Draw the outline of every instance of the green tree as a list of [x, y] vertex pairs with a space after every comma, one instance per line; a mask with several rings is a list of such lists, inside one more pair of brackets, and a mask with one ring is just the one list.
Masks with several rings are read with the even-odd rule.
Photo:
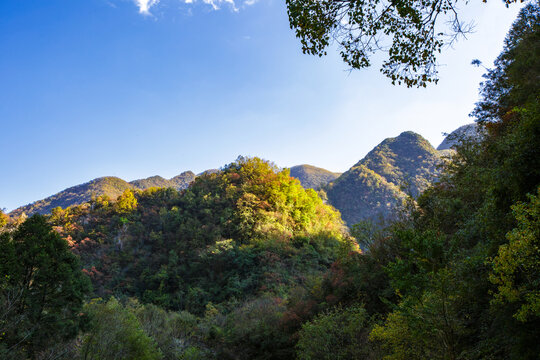
[[[472, 28], [460, 20], [458, 14], [459, 1], [435, 0], [390, 1], [380, 0], [287, 0], [290, 27], [295, 30], [297, 36], [301, 41], [304, 53], [321, 56], [326, 55], [327, 48], [333, 42], [337, 43], [342, 59], [355, 70], [370, 66], [372, 55], [377, 52], [383, 52], [388, 55], [382, 64], [381, 72], [392, 80], [393, 84], [404, 84], [409, 87], [416, 86], [425, 86], [431, 82], [437, 82], [436, 54], [446, 45], [450, 44], [462, 34], [469, 32]], [[503, 0], [508, 5], [516, 0]]]
[[358, 305], [354, 305], [344, 309], [339, 307], [331, 311], [319, 315], [310, 322], [304, 324], [299, 334], [299, 339], [296, 347], [299, 360], [337, 360], [374, 359], [376, 358], [373, 350], [368, 341], [369, 327], [368, 317], [366, 311]]
[[465, 353], [463, 343], [468, 334], [465, 324], [464, 318], [469, 315], [470, 310], [463, 307], [462, 301], [458, 287], [460, 283], [459, 276], [444, 269], [425, 277], [430, 279], [430, 283], [422, 293], [417, 298], [414, 294], [403, 299], [393, 312], [388, 315], [384, 325], [376, 325], [370, 335], [370, 339], [380, 344], [383, 352], [383, 359], [394, 360], [408, 359], [443, 360], [455, 360], [460, 359], [460, 354]]
[[401, 297], [395, 309], [372, 333], [372, 338], [380, 342], [387, 358], [448, 359], [457, 358], [480, 359], [493, 358], [516, 359], [538, 359], [538, 285], [539, 257], [535, 249], [538, 236], [537, 199], [526, 195], [537, 191], [540, 181], [540, 125], [537, 76], [539, 20], [540, 7], [536, 4], [529, 4], [523, 8], [507, 37], [504, 49], [482, 90], [482, 99], [475, 112], [485, 133], [481, 141], [464, 141], [448, 164], [439, 182], [420, 197], [410, 230], [392, 234], [391, 241], [398, 247], [397, 256], [386, 266], [392, 285]]
[[116, 206], [119, 212], [130, 212], [136, 209], [137, 205], [137, 200], [133, 192], [133, 191], [129, 190], [125, 190], [123, 194], [119, 196], [116, 202]]
[[[198, 318], [187, 312], [170, 312], [152, 304], [141, 305], [133, 298], [129, 304], [129, 308], [137, 317], [146, 335], [150, 337], [155, 341], [165, 360], [177, 360], [183, 356], [189, 358], [188, 354], [195, 352], [195, 347], [188, 351], [188, 345], [195, 343], [194, 334], [198, 324]], [[203, 353], [199, 349], [198, 353]]]
[[123, 306], [113, 297], [106, 302], [92, 301], [86, 308], [92, 318], [91, 329], [88, 333], [84, 335], [81, 350], [81, 358], [84, 360], [112, 360], [119, 359], [142, 360], [157, 360], [162, 358], [162, 354], [157, 347], [153, 339], [145, 334], [139, 321], [132, 310]]
[[7, 225], [9, 218], [3, 211], [4, 210], [0, 209], [0, 229]]
[[[278, 359], [289, 358], [282, 351], [287, 344], [288, 336], [284, 333], [280, 327], [281, 316], [284, 309], [284, 302], [279, 298], [268, 296], [260, 296], [254, 300], [244, 302], [241, 306], [236, 309], [226, 318], [223, 331], [226, 344], [228, 349], [224, 349], [224, 353], [235, 354], [234, 358], [259, 360], [266, 359]], [[219, 336], [222, 331], [214, 325], [209, 334], [213, 339], [211, 341], [219, 341]], [[219, 321], [219, 315], [215, 315], [209, 319], [215, 324]]]
[[81, 311], [85, 295], [90, 289], [89, 281], [81, 272], [78, 259], [70, 252], [67, 243], [51, 227], [42, 215], [34, 215], [26, 220], [15, 232], [3, 234], [0, 238], [0, 268], [2, 292], [1, 298], [4, 315], [0, 322], [8, 324], [0, 341], [9, 354], [17, 358], [35, 358], [39, 352], [59, 342], [73, 338], [77, 335], [81, 324]]
[[521, 10], [505, 40], [504, 49], [494, 62], [495, 67], [487, 72], [484, 76], [485, 80], [481, 85], [481, 92], [482, 100], [477, 103], [472, 115], [482, 122], [498, 122], [506, 117], [516, 106], [525, 107], [530, 103], [537, 102], [540, 94], [540, 83], [537, 79], [540, 75], [540, 5], [536, 2], [531, 2]]
[[540, 318], [540, 187], [537, 195], [529, 197], [530, 201], [526, 203], [519, 203], [512, 208], [518, 223], [517, 227], [507, 234], [509, 243], [501, 246], [493, 262], [493, 272], [490, 279], [498, 288], [495, 298], [495, 303], [517, 303], [521, 305], [514, 316], [520, 321], [524, 322], [531, 318]]
[[[219, 172], [200, 175], [182, 195], [166, 218], [166, 225], [173, 233], [166, 264], [146, 277], [145, 301], [150, 301], [175, 309], [185, 309], [198, 315], [203, 314], [206, 304], [210, 301], [216, 304], [235, 298], [242, 299], [257, 292], [264, 285], [266, 289], [281, 287], [296, 281], [294, 273], [309, 263], [311, 269], [330, 264], [341, 248], [350, 245], [343, 230], [343, 224], [337, 211], [323, 202], [312, 189], [304, 189], [296, 179], [290, 177], [288, 170], [281, 170], [267, 161], [257, 158], [240, 158]], [[294, 255], [299, 266], [286, 265], [286, 259]]]

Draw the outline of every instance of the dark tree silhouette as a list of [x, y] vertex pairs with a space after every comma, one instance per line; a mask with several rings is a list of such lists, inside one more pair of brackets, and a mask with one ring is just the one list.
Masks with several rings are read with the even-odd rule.
[[[424, 87], [431, 82], [437, 83], [437, 55], [445, 45], [452, 44], [458, 37], [471, 31], [472, 25], [460, 20], [458, 6], [461, 2], [464, 6], [467, 1], [453, 0], [286, 0], [291, 29], [295, 30], [297, 36], [301, 41], [304, 53], [321, 56], [326, 55], [327, 47], [333, 42], [337, 43], [342, 58], [353, 70], [371, 66], [373, 55], [378, 52], [386, 52], [387, 58], [382, 62], [381, 72], [392, 80], [392, 84], [403, 84], [409, 87]], [[508, 6], [517, 0], [502, 0]]]
[[68, 244], [51, 227], [42, 215], [34, 215], [28, 219], [13, 233], [4, 233], [0, 238], [0, 274], [2, 274], [0, 303], [2, 317], [3, 333], [0, 339], [0, 357], [27, 358], [33, 359], [42, 351], [55, 344], [74, 337], [78, 334], [81, 321], [81, 311], [85, 294], [90, 290], [89, 280], [82, 274], [78, 259], [69, 251]]

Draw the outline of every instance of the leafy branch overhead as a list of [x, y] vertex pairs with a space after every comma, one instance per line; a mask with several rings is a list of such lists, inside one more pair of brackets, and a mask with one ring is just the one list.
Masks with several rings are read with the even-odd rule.
[[[437, 55], [445, 45], [450, 45], [461, 36], [472, 31], [472, 24], [462, 22], [457, 5], [467, 1], [451, 0], [286, 0], [290, 25], [301, 42], [303, 52], [308, 54], [322, 56], [327, 54], [327, 46], [336, 43], [342, 58], [352, 69], [359, 69], [371, 66], [373, 55], [379, 52], [386, 53], [387, 57], [382, 63], [380, 71], [392, 80], [392, 84], [403, 84], [409, 87], [426, 87], [429, 82], [437, 83]], [[503, 0], [508, 5], [516, 0]]]

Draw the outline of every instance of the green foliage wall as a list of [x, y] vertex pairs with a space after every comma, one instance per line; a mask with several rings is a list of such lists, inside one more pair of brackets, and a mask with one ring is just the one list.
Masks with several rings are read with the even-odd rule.
[[53, 211], [51, 220], [70, 242], [74, 252], [80, 255], [99, 295], [126, 294], [173, 309], [185, 309], [201, 315], [207, 303], [221, 303], [256, 295], [268, 291], [282, 294], [305, 274], [323, 271], [344, 248], [351, 248], [352, 242], [347, 237], [338, 212], [323, 203], [314, 190], [302, 188], [297, 179], [290, 178], [288, 170], [280, 170], [269, 162], [256, 158], [241, 158], [219, 171], [198, 176], [189, 188], [181, 192], [171, 189], [151, 189], [137, 192], [127, 191], [114, 203], [100, 197], [88, 205]]
[[375, 354], [368, 340], [369, 330], [369, 319], [365, 310], [357, 304], [344, 309], [339, 307], [331, 311], [320, 314], [310, 322], [303, 325], [302, 329], [299, 333], [299, 340], [296, 346], [297, 349], [298, 359], [303, 360], [333, 360], [375, 359]]
[[0, 356], [10, 358], [28, 358], [33, 359], [42, 351], [58, 342], [66, 341], [77, 336], [82, 320], [81, 311], [85, 295], [90, 289], [89, 280], [82, 274], [78, 259], [69, 251], [68, 244], [51, 227], [43, 216], [35, 215], [27, 220], [13, 233], [4, 233], [0, 235], [0, 290]]
[[107, 360], [122, 359], [145, 360], [158, 360], [163, 358], [163, 356], [152, 339], [145, 334], [139, 321], [136, 316], [132, 312], [125, 308], [113, 297], [106, 302], [92, 302], [84, 308], [92, 318], [92, 327], [90, 332], [84, 335], [81, 350], [81, 358], [85, 360]]

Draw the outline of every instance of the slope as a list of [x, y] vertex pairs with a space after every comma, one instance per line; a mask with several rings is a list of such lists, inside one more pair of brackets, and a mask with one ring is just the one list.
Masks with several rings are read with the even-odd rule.
[[137, 188], [142, 190], [147, 189], [151, 187], [167, 187], [174, 188], [178, 190], [183, 190], [195, 179], [196, 175], [191, 171], [187, 171], [170, 179], [166, 179], [160, 176], [154, 176], [144, 179], [134, 180], [129, 183], [133, 185]]
[[304, 188], [308, 188], [317, 189], [333, 181], [341, 175], [341, 173], [335, 173], [322, 168], [320, 168], [310, 165], [305, 164], [301, 165], [297, 165], [290, 168], [290, 175], [293, 177], [298, 179]]
[[366, 219], [371, 219], [378, 216], [389, 217], [395, 209], [399, 207], [408, 195], [416, 197], [437, 177], [437, 164], [441, 163], [440, 153], [432, 147], [428, 141], [418, 134], [408, 131], [394, 138], [388, 138], [378, 145], [361, 160], [327, 187], [328, 201], [341, 212], [344, 220], [350, 225]]
[[105, 195], [115, 199], [126, 190], [135, 188], [133, 185], [117, 177], [101, 177], [82, 184], [71, 187], [49, 197], [21, 207], [11, 212], [10, 215], [14, 216], [18, 216], [24, 213], [27, 215], [38, 213], [43, 214], [50, 213], [52, 209], [59, 206], [65, 208], [74, 205], [78, 205], [90, 201], [93, 196], [100, 196]]
[[125, 191], [129, 189], [136, 190], [142, 190], [154, 187], [160, 187], [173, 188], [177, 190], [183, 190], [196, 178], [195, 173], [188, 171], [169, 179], [165, 179], [159, 176], [155, 176], [130, 182], [124, 180], [117, 177], [105, 177], [97, 178], [86, 183], [74, 186], [46, 198], [18, 208], [9, 214], [16, 217], [22, 214], [30, 215], [36, 213], [45, 214], [50, 213], [52, 209], [59, 206], [63, 208], [75, 205], [79, 205], [89, 201], [94, 197], [101, 196], [107, 196], [114, 200]]
[[445, 138], [437, 148], [440, 151], [445, 150], [452, 149], [462, 141], [465, 140], [472, 140], [476, 139], [480, 140], [483, 136], [481, 128], [475, 123], [464, 125], [453, 131], [445, 137]]

